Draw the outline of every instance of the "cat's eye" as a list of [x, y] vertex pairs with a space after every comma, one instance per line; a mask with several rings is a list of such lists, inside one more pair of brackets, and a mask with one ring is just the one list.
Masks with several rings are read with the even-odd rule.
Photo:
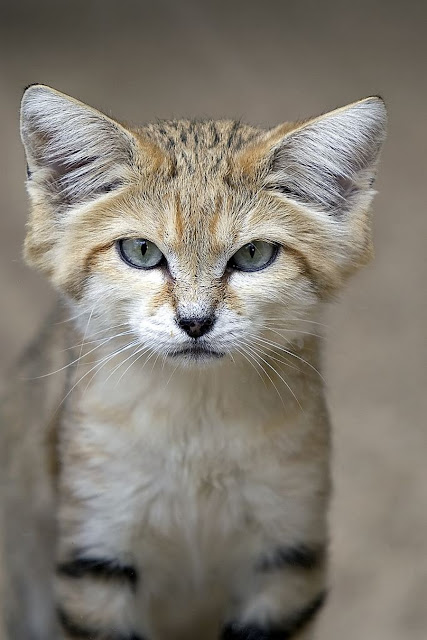
[[164, 256], [158, 247], [152, 242], [148, 240], [140, 238], [126, 238], [118, 240], [117, 244], [118, 251], [121, 257], [126, 263], [135, 268], [146, 269], [155, 268], [164, 262]]
[[276, 257], [278, 252], [278, 245], [264, 241], [256, 241], [254, 240], [240, 248], [232, 257], [228, 264], [229, 267], [235, 269], [248, 272], [258, 271], [264, 269], [272, 263]]

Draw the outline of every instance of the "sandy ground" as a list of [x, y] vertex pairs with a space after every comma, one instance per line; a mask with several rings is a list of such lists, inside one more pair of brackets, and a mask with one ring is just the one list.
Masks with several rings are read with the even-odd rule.
[[383, 157], [375, 209], [376, 261], [355, 278], [342, 299], [330, 311], [326, 361], [326, 375], [335, 430], [334, 480], [335, 495], [331, 511], [333, 568], [331, 597], [320, 622], [319, 640], [424, 640], [427, 636], [427, 534], [426, 323], [426, 217], [425, 202], [427, 131], [425, 120], [427, 86], [425, 80], [427, 10], [418, 2], [247, 2], [221, 0], [214, 2], [83, 2], [66, 3], [3, 2], [0, 32], [0, 199], [1, 378], [5, 380], [11, 362], [36, 331], [53, 297], [48, 285], [24, 266], [20, 257], [27, 207], [23, 184], [25, 167], [18, 135], [18, 106], [23, 86], [35, 81], [47, 83], [128, 121], [139, 122], [153, 118], [185, 115], [240, 116], [251, 122], [267, 125], [314, 114], [374, 93], [384, 95], [390, 109], [390, 133]]

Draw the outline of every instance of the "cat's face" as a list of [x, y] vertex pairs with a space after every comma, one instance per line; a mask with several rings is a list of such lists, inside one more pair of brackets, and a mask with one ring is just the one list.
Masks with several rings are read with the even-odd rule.
[[34, 206], [26, 248], [28, 260], [48, 273], [54, 284], [68, 295], [80, 315], [82, 329], [89, 327], [89, 336], [119, 336], [133, 348], [183, 364], [214, 362], [230, 357], [256, 358], [310, 330], [309, 319], [318, 302], [327, 298], [348, 274], [369, 255], [370, 245], [368, 216], [372, 177], [383, 133], [385, 113], [381, 100], [369, 99], [303, 125], [285, 125], [267, 133], [233, 122], [167, 122], [131, 132], [95, 111], [45, 87], [34, 86], [23, 95], [22, 130], [30, 172], [29, 189]]
[[97, 248], [96, 240], [103, 227], [103, 215], [81, 233], [81, 243], [85, 242], [84, 252], [88, 252], [88, 238], [93, 239], [95, 245], [88, 255], [89, 270], [81, 287], [77, 304], [93, 312], [90, 326], [99, 328], [127, 323], [142, 344], [161, 354], [182, 362], [215, 360], [227, 354], [247, 351], [248, 343], [256, 344], [252, 338], [262, 335], [267, 328], [283, 331], [275, 338], [291, 339], [295, 334], [291, 331], [307, 318], [307, 313], [318, 299], [302, 248], [300, 252], [290, 246], [297, 222], [290, 216], [283, 221], [269, 196], [252, 199], [249, 191], [235, 197], [228, 186], [218, 198], [208, 201], [199, 196], [182, 198], [178, 189], [167, 197], [156, 198], [154, 194], [124, 202], [121, 198], [110, 208], [118, 215], [114, 231]]

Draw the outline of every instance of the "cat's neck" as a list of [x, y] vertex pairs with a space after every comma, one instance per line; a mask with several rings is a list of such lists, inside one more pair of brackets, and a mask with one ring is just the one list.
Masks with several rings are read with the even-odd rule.
[[[288, 346], [285, 356], [279, 352], [265, 353], [257, 358], [247, 353], [226, 357], [203, 366], [193, 365], [186, 367], [153, 356], [127, 361], [120, 355], [91, 370], [90, 365], [84, 365], [74, 372], [72, 383], [74, 397], [86, 406], [88, 411], [99, 410], [118, 411], [123, 413], [141, 410], [154, 414], [185, 415], [200, 415], [212, 412], [227, 415], [245, 415], [279, 413], [286, 415], [304, 410], [309, 397], [322, 392], [322, 383], [319, 371], [319, 340], [313, 336]], [[105, 347], [105, 354], [98, 352], [97, 357], [100, 364], [108, 354]]]

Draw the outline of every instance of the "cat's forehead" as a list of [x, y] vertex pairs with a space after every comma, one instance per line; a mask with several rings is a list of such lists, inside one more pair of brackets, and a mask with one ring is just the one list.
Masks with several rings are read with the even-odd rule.
[[261, 131], [236, 120], [166, 120], [148, 125], [143, 131], [145, 135], [162, 148], [173, 158], [177, 172], [188, 175], [200, 174], [204, 175], [220, 173], [227, 171], [230, 159], [246, 145], [260, 135]]
[[[157, 235], [178, 254], [199, 246], [214, 252], [220, 251], [235, 241], [252, 207], [256, 190], [253, 183], [239, 182], [238, 189], [229, 176], [234, 175], [234, 162], [240, 151], [257, 138], [262, 131], [233, 120], [168, 120], [149, 125], [141, 133], [163, 150], [174, 166], [174, 171], [156, 172], [144, 186], [144, 202], [149, 204], [149, 217], [155, 221]], [[148, 210], [143, 206], [144, 215]]]
[[186, 191], [176, 189], [164, 203], [164, 214], [159, 219], [158, 229], [164, 242], [172, 248], [177, 253], [186, 253], [201, 248], [215, 253], [221, 251], [235, 241], [241, 226], [241, 207], [237, 207], [233, 199], [221, 193], [220, 189], [212, 189], [209, 193]]

